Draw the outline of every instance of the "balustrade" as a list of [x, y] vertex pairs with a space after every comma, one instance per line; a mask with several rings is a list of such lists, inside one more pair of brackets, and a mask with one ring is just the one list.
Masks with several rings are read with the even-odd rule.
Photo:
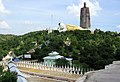
[[73, 66], [54, 66], [52, 65], [50, 66], [43, 63], [34, 62], [28, 61], [19, 61], [21, 62], [16, 62], [16, 65], [19, 67], [31, 68], [36, 69], [43, 70], [54, 71], [67, 73], [74, 74], [79, 74], [83, 75], [85, 73], [89, 71], [93, 71], [91, 69], [87, 69], [86, 67], [86, 69], [82, 68], [78, 68]]

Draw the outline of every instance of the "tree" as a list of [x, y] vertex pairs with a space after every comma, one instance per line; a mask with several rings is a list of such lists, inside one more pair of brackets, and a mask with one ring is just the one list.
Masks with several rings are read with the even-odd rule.
[[[104, 68], [105, 65], [110, 63], [114, 60], [119, 60], [120, 58], [120, 33], [112, 32], [108, 31], [106, 32], [99, 30], [101, 29], [96, 29], [94, 32], [94, 34], [91, 34], [91, 32], [87, 30], [83, 31], [84, 30], [77, 30], [73, 31], [59, 32], [58, 30], [54, 30], [53, 32], [48, 34], [47, 30], [32, 32], [22, 35], [18, 36], [4, 35], [0, 35], [0, 58], [6, 54], [11, 50], [15, 52], [18, 56], [27, 52], [32, 49], [35, 49], [36, 52], [32, 54], [33, 58], [37, 59], [41, 61], [44, 59], [42, 58], [46, 56], [52, 51], [56, 51], [63, 55], [65, 57], [72, 57], [74, 62], [74, 60], [80, 61], [79, 62], [79, 64], [84, 64], [82, 65], [88, 66], [92, 68], [99, 69]], [[33, 44], [34, 41], [35, 43], [36, 41], [37, 45]], [[102, 61], [102, 66], [101, 64]], [[70, 39], [67, 39], [68, 38]]]
[[0, 82], [17, 82], [17, 74], [15, 72], [5, 71], [0, 78]]
[[60, 59], [56, 59], [55, 62], [57, 66], [69, 66], [70, 65], [69, 61], [64, 58], [58, 58]]
[[17, 74], [15, 72], [11, 72], [8, 70], [9, 71], [4, 71], [3, 73], [3, 68], [4, 67], [0, 66], [0, 82], [17, 82]]
[[33, 60], [34, 59], [38, 59], [39, 61], [43, 61], [43, 57], [47, 56], [48, 54], [48, 50], [50, 49], [45, 48], [46, 50], [43, 49], [42, 51], [40, 48], [36, 48], [34, 53], [32, 55]]
[[3, 72], [3, 68], [4, 67], [0, 66], [0, 76]]

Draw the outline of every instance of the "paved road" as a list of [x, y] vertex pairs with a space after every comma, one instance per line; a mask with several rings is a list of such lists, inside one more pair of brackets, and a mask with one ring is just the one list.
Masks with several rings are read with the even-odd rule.
[[87, 75], [87, 79], [83, 82], [120, 82], [120, 61], [116, 62], [112, 63], [114, 64], [110, 64], [107, 68], [102, 70], [96, 71]]
[[30, 75], [23, 73], [26, 78], [28, 82], [68, 82], [66, 81], [62, 81], [53, 79], [40, 77], [36, 76]]

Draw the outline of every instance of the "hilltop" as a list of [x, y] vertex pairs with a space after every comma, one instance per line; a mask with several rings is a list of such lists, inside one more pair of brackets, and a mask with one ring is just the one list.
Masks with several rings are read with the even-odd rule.
[[7, 54], [10, 50], [14, 51], [14, 53], [18, 56], [27, 52], [31, 50], [31, 49], [35, 49], [35, 52], [31, 54], [33, 59], [37, 59], [42, 62], [42, 58], [46, 56], [52, 51], [56, 51], [60, 53], [62, 55], [66, 57], [72, 57], [74, 61], [73, 62], [78, 64], [75, 65], [81, 65], [86, 67], [90, 67], [95, 69], [99, 69], [104, 68], [104, 66], [110, 63], [112, 63], [113, 60], [119, 60], [120, 58], [120, 33], [112, 32], [109, 31], [105, 32], [102, 31], [97, 29], [97, 31], [96, 29], [93, 35], [89, 30], [81, 31], [79, 30], [73, 31], [59, 32], [58, 30], [54, 30], [53, 32], [48, 34], [47, 30], [31, 32], [23, 35], [18, 36], [12, 35], [0, 35], [2, 38], [0, 41], [0, 56]]
[[14, 38], [15, 35], [8, 34], [4, 35], [5, 34], [0, 34], [0, 43], [1, 43], [8, 40], [12, 38]]

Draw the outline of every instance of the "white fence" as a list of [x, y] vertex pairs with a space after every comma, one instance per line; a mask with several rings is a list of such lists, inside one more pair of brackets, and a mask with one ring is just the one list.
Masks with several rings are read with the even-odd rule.
[[89, 71], [92, 71], [92, 69], [88, 68], [90, 69], [86, 68], [87, 69], [83, 68], [80, 68], [72, 66], [55, 66], [51, 65], [51, 66], [46, 65], [43, 63], [34, 62], [28, 61], [19, 61], [21, 62], [16, 62], [16, 66], [20, 67], [31, 68], [41, 70], [45, 70], [54, 71], [67, 73], [74, 74], [79, 74], [83, 75], [85, 73]]
[[2, 63], [0, 60], [0, 65], [1, 67]]

